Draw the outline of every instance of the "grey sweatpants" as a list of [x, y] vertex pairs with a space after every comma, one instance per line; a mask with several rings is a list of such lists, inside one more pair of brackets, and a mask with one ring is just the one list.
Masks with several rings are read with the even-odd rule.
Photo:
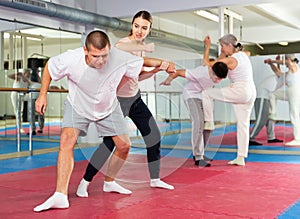
[[195, 158], [195, 160], [198, 160], [203, 159], [204, 151], [206, 145], [210, 136], [212, 131], [210, 130], [204, 130], [204, 116], [202, 100], [198, 98], [188, 98], [185, 102], [187, 108], [189, 112], [190, 117], [192, 126], [191, 141], [193, 154]]
[[273, 120], [269, 119], [270, 105], [270, 100], [265, 98], [256, 98], [254, 105], [256, 119], [253, 127], [250, 134], [250, 141], [254, 141], [255, 137], [257, 136], [264, 126], [266, 126], [267, 130], [268, 141], [269, 140], [275, 139], [274, 125], [275, 123]]

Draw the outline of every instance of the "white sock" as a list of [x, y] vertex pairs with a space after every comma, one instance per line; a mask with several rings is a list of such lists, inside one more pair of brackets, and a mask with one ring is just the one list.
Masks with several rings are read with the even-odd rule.
[[286, 146], [300, 146], [300, 140], [297, 140], [295, 139], [289, 142], [285, 143]]
[[46, 210], [53, 208], [68, 208], [69, 206], [68, 196], [64, 194], [59, 192], [55, 192], [54, 194], [43, 203], [40, 205], [36, 206], [33, 210], [36, 212], [38, 212]]
[[173, 190], [174, 188], [175, 187], [164, 182], [158, 178], [159, 179], [151, 179], [150, 182], [150, 187], [153, 187], [166, 189]]
[[232, 165], [245, 166], [245, 162], [244, 157], [240, 156], [239, 156], [237, 158], [233, 160], [228, 162], [229, 165]]
[[116, 192], [122, 194], [131, 194], [132, 192], [130, 190], [126, 189], [114, 181], [109, 181], [111, 182], [104, 181], [103, 190], [105, 192]]
[[79, 185], [78, 186], [76, 194], [79, 197], [88, 197], [88, 193], [87, 190], [90, 183], [91, 182], [89, 182], [82, 178], [82, 180], [81, 180]]

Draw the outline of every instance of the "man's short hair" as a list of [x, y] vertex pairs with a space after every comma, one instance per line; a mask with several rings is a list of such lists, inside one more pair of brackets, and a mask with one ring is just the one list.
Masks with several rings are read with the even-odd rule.
[[108, 36], [105, 32], [98, 30], [94, 30], [88, 34], [86, 38], [85, 45], [88, 51], [90, 49], [91, 45], [96, 48], [100, 50], [104, 48], [108, 45], [109, 47], [111, 46], [110, 41]]
[[226, 78], [228, 73], [228, 66], [223, 62], [215, 62], [212, 67], [212, 69], [215, 74], [218, 78]]

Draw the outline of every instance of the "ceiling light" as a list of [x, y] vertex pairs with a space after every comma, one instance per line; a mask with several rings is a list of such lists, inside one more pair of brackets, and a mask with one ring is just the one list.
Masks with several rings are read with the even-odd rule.
[[203, 10], [198, 10], [194, 12], [196, 14], [207, 19], [211, 20], [215, 22], [219, 22], [219, 17], [216, 15], [210, 12]]
[[25, 37], [29, 40], [36, 41], [42, 41], [42, 39], [41, 38], [31, 37]]
[[279, 45], [284, 46], [288, 46], [288, 42], [284, 41], [280, 41], [282, 42], [278, 42]]
[[[198, 15], [210, 20], [217, 22], [219, 22], [219, 16], [216, 15], [208, 11], [202, 10], [198, 10], [193, 12], [196, 13]], [[243, 17], [239, 14], [233, 11], [226, 8], [225, 10], [224, 8], [224, 14], [237, 20], [242, 21], [243, 21]]]

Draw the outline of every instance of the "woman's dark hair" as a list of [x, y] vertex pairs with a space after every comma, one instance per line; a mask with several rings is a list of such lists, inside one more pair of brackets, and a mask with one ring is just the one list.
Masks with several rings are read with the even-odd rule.
[[88, 51], [90, 49], [91, 45], [100, 50], [104, 48], [108, 45], [109, 47], [111, 46], [109, 38], [105, 32], [98, 30], [96, 30], [89, 33], [86, 38], [85, 45]]
[[[137, 12], [134, 16], [131, 23], [132, 24], [134, 23], [135, 19], [141, 17], [141, 18], [146, 20], [150, 22], [150, 29], [152, 26], [152, 17], [150, 13], [147, 11], [144, 10]], [[131, 28], [129, 35], [130, 37], [132, 34], [132, 30]]]
[[242, 44], [238, 42], [236, 45], [233, 46], [236, 48], [240, 51], [242, 51], [244, 48]]
[[225, 63], [221, 62], [215, 62], [212, 67], [212, 69], [215, 74], [218, 78], [226, 78], [228, 73], [228, 67]]

